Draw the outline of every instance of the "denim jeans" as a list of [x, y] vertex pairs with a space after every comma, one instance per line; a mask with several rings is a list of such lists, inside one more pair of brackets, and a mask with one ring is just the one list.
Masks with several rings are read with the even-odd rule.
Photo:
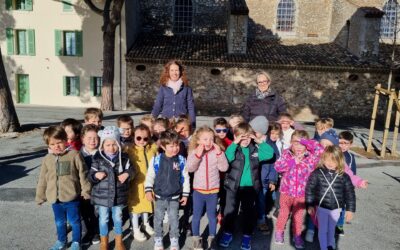
[[117, 235], [122, 235], [123, 230], [122, 229], [122, 223], [123, 225], [122, 216], [123, 206], [114, 206], [110, 208], [108, 207], [97, 205], [96, 207], [98, 211], [99, 215], [99, 224], [100, 236], [108, 236], [108, 232], [109, 232], [108, 228], [109, 216], [111, 210], [114, 227], [114, 233]]
[[58, 239], [60, 242], [67, 243], [67, 238], [66, 225], [68, 221], [72, 228], [72, 242], [80, 242], [81, 236], [81, 225], [79, 207], [79, 201], [71, 201], [69, 202], [57, 202], [52, 204], [52, 207], [54, 215]]
[[337, 225], [338, 227], [342, 227], [344, 226], [345, 218], [345, 211], [346, 213], [344, 206], [341, 211], [339, 219]]
[[203, 214], [204, 206], [206, 206], [207, 215], [209, 222], [209, 236], [216, 236], [216, 224], [217, 226], [216, 214], [218, 198], [218, 193], [208, 194], [203, 194], [195, 190], [193, 193], [193, 209], [192, 226], [192, 230], [193, 236], [200, 236], [200, 224], [201, 218]]
[[170, 227], [170, 233], [169, 231], [170, 238], [179, 238], [179, 201], [177, 200], [166, 200], [156, 199], [155, 206], [154, 221], [155, 237], [163, 237], [163, 217], [164, 219], [165, 210], [167, 210], [168, 214], [168, 219]]

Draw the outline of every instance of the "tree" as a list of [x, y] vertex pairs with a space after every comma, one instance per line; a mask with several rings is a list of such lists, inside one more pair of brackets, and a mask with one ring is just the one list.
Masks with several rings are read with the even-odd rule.
[[105, 8], [101, 9], [94, 4], [92, 0], [84, 0], [90, 9], [96, 13], [103, 16], [103, 24], [102, 28], [103, 36], [103, 73], [102, 77], [103, 83], [102, 87], [101, 110], [113, 110], [113, 100], [114, 70], [115, 32], [117, 27], [121, 22], [121, 13], [123, 5], [126, 0], [105, 0], [104, 7]]
[[19, 129], [20, 125], [14, 105], [13, 101], [4, 66], [1, 50], [0, 47], [0, 133], [13, 132]]

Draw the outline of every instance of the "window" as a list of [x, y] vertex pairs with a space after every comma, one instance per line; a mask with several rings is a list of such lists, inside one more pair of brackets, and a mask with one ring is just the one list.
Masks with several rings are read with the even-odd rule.
[[64, 79], [64, 84], [63, 88], [64, 96], [79, 96], [80, 94], [80, 88], [79, 77], [73, 76], [65, 76]]
[[35, 54], [35, 34], [34, 30], [24, 29], [20, 29], [16, 30], [9, 28], [6, 29], [7, 45], [7, 51], [8, 55], [27, 55], [34, 56]]
[[56, 55], [61, 56], [82, 56], [82, 32], [80, 31], [69, 31], [55, 30], [55, 51]]
[[289, 32], [293, 31], [295, 19], [295, 5], [293, 0], [281, 0], [278, 5], [277, 12], [277, 31], [284, 32]]
[[397, 8], [395, 0], [390, 0], [388, 1], [387, 1], [382, 10], [386, 13], [385, 14], [382, 18], [381, 22], [381, 26], [380, 33], [382, 38], [393, 38], [396, 31], [395, 32], [395, 27], [396, 19], [400, 17], [398, 16], [399, 12], [397, 9], [397, 18], [396, 15], [396, 8]]
[[29, 75], [25, 74], [17, 74], [16, 76], [17, 84], [17, 88], [18, 98], [17, 102], [19, 103], [23, 103], [27, 104], [30, 102], [29, 85]]
[[65, 12], [69, 12], [73, 11], [73, 6], [71, 2], [71, 0], [62, 0], [63, 7], [63, 11]]
[[28, 11], [32, 11], [33, 7], [32, 0], [7, 0], [5, 1], [6, 5], [6, 9], [9, 10], [19, 10]]
[[174, 25], [173, 29], [175, 33], [190, 33], [192, 30], [192, 22], [193, 14], [192, 1], [190, 0], [176, 0], [175, 2], [174, 15]]
[[90, 87], [91, 95], [94, 96], [101, 96], [102, 81], [102, 77], [91, 77]]

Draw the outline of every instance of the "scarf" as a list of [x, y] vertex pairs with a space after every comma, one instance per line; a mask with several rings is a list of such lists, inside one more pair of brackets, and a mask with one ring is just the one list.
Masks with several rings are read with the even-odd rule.
[[167, 83], [167, 86], [173, 89], [174, 94], [176, 94], [179, 90], [181, 87], [183, 83], [182, 79], [181, 78], [176, 81], [169, 80]]
[[267, 91], [263, 92], [260, 91], [259, 88], [256, 88], [256, 95], [257, 99], [263, 99], [270, 94], [272, 90], [271, 90], [270, 86]]

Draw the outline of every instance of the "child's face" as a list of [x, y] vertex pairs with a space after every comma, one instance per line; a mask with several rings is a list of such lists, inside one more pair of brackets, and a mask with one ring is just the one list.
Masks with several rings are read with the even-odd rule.
[[287, 117], [282, 117], [278, 120], [278, 124], [279, 122], [281, 126], [283, 131], [288, 131], [286, 130], [290, 129], [294, 122], [294, 121], [290, 119]]
[[123, 133], [121, 135], [122, 137], [127, 138], [131, 137], [132, 133], [132, 127], [129, 123], [125, 122], [121, 122], [119, 126], [119, 128], [123, 129]]
[[134, 136], [134, 141], [135, 145], [139, 146], [140, 147], [145, 147], [148, 143], [150, 138], [149, 138], [150, 136], [146, 130], [136, 130]]
[[86, 126], [88, 124], [92, 124], [99, 127], [103, 124], [102, 123], [101, 119], [97, 116], [91, 115], [93, 116], [91, 116], [86, 120], [85, 121]]
[[270, 140], [274, 142], [276, 142], [280, 137], [280, 131], [278, 130], [271, 130], [270, 135]]
[[118, 152], [119, 148], [117, 143], [116, 140], [112, 139], [105, 139], [103, 143], [103, 147], [104, 153], [109, 154], [114, 154]]
[[349, 150], [352, 145], [352, 142], [344, 139], [339, 139], [339, 146], [342, 152], [345, 152]]
[[229, 123], [229, 124], [232, 129], [233, 130], [241, 121], [241, 119], [237, 117], [233, 117], [235, 118], [230, 119], [228, 123]]
[[[239, 145], [242, 147], [248, 147], [251, 141], [250, 133], [246, 134], [243, 134], [242, 136], [242, 140], [241, 140]], [[236, 136], [235, 134], [235, 140], [237, 136], [240, 136], [240, 134]]]
[[214, 141], [214, 137], [213, 133], [209, 132], [204, 132], [199, 135], [198, 144], [204, 146], [205, 150], [210, 150], [213, 146]]
[[305, 153], [306, 151], [306, 146], [302, 145], [300, 142], [300, 140], [301, 138], [297, 136], [293, 136], [291, 141], [291, 145], [293, 153], [296, 155], [301, 155]]
[[172, 143], [170, 144], [166, 144], [165, 146], [161, 145], [161, 147], [164, 151], [166, 156], [168, 157], [172, 157], [177, 155], [179, 153], [180, 147], [178, 143]]
[[161, 134], [159, 133], [166, 131], [166, 128], [162, 125], [158, 123], [156, 123], [155, 125], [154, 123], [153, 132], [154, 134], [158, 136], [159, 135]]
[[323, 126], [320, 127], [317, 127], [316, 129], [319, 136], [320, 136], [329, 129]]
[[221, 139], [224, 139], [227, 135], [228, 130], [225, 126], [221, 125], [216, 125], [215, 128], [216, 135]]
[[190, 134], [190, 130], [189, 125], [184, 123], [181, 123], [176, 125], [175, 130], [179, 135], [181, 138], [182, 139], [186, 139], [188, 138]]
[[325, 148], [328, 146], [332, 146], [333, 144], [330, 140], [324, 139], [323, 138], [320, 142], [320, 143], [324, 149]]
[[94, 131], [89, 131], [85, 133], [86, 134], [82, 136], [82, 141], [85, 148], [86, 149], [90, 151], [96, 150], [98, 146], [99, 140], [97, 133]]
[[65, 151], [66, 147], [65, 144], [66, 142], [64, 140], [56, 139], [50, 136], [48, 144], [48, 148], [50, 149], [52, 153], [57, 155], [61, 154]]
[[77, 139], [77, 135], [75, 133], [72, 128], [72, 126], [68, 125], [67, 127], [66, 125], [64, 129], [67, 134], [67, 138], [68, 142], [69, 142], [73, 141]]
[[336, 170], [337, 166], [337, 162], [333, 159], [333, 157], [328, 156], [324, 159], [323, 163], [328, 169], [332, 170]]

